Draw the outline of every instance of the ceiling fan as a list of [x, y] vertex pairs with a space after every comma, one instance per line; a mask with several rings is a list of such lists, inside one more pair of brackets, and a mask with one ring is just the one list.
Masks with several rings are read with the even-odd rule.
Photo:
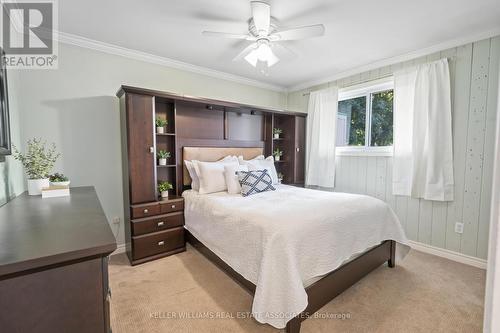
[[240, 34], [221, 32], [205, 31], [201, 32], [204, 36], [229, 38], [246, 40], [254, 42], [235, 57], [233, 61], [243, 58], [255, 68], [259, 61], [270, 67], [277, 63], [279, 59], [272, 50], [275, 46], [279, 46], [278, 42], [303, 39], [324, 35], [325, 29], [322, 24], [292, 28], [280, 31], [277, 26], [277, 21], [271, 16], [270, 9], [270, 5], [264, 1], [251, 1], [252, 17], [248, 22], [248, 34]]

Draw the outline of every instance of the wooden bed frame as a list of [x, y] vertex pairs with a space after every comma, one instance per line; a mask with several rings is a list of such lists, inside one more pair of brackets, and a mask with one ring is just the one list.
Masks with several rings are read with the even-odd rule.
[[[301, 322], [306, 319], [348, 288], [360, 280], [369, 273], [386, 262], [390, 268], [395, 267], [395, 258], [396, 242], [392, 240], [386, 240], [379, 245], [367, 251], [358, 257], [334, 270], [316, 282], [306, 288], [306, 292], [308, 296], [308, 306], [303, 312], [288, 322], [286, 328], [286, 333], [296, 333], [300, 332]], [[250, 294], [254, 295], [256, 286], [242, 276], [228, 265], [208, 248], [191, 234], [188, 230], [185, 230], [187, 241], [201, 253], [225, 272], [247, 290]]]

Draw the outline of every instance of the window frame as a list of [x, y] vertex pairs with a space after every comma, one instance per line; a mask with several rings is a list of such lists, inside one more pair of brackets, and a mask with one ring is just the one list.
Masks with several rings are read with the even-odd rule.
[[366, 111], [365, 134], [365, 146], [348, 146], [336, 147], [336, 155], [345, 156], [393, 156], [393, 146], [370, 146], [371, 142], [372, 100], [371, 95], [383, 91], [394, 89], [394, 80], [392, 76], [378, 80], [374, 80], [351, 86], [339, 89], [338, 102], [364, 96], [366, 99]]

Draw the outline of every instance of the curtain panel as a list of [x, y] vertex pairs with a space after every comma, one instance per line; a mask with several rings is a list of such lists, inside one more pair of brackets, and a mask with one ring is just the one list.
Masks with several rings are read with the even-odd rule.
[[309, 99], [307, 125], [306, 143], [307, 147], [306, 152], [306, 185], [329, 188], [333, 188], [335, 183], [335, 159], [336, 129], [338, 102], [338, 87], [331, 87], [320, 91], [311, 92]]
[[439, 201], [452, 201], [454, 194], [451, 101], [450, 76], [447, 58], [441, 60], [400, 71], [394, 73], [394, 153], [393, 176], [393, 194]]

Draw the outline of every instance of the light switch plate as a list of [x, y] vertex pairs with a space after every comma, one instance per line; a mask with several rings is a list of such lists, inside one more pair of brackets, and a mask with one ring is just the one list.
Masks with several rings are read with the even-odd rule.
[[463, 233], [464, 224], [460, 222], [456, 222], [455, 227], [455, 232], [461, 234]]

